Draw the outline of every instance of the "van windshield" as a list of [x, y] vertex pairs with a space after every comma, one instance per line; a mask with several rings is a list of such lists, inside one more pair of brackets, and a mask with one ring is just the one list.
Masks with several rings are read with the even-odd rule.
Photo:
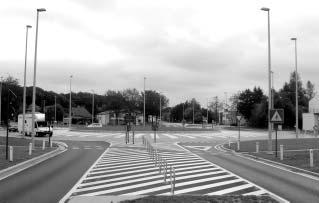
[[47, 122], [43, 121], [38, 121], [37, 124], [38, 127], [47, 127]]

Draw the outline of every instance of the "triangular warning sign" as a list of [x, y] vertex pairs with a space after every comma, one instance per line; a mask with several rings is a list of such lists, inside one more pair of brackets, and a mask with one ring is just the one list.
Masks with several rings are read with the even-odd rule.
[[210, 146], [184, 146], [187, 147], [192, 148], [198, 150], [207, 151], [213, 147]]
[[282, 122], [282, 119], [279, 114], [278, 111], [275, 111], [275, 112], [272, 118], [271, 117], [271, 121], [276, 122]]

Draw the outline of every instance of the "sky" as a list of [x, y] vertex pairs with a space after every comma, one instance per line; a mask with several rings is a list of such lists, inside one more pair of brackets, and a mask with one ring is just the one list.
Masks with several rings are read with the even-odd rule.
[[171, 106], [195, 97], [204, 106], [216, 96], [223, 100], [242, 90], [259, 86], [268, 94], [267, 12], [259, 10], [263, 7], [270, 7], [272, 72], [274, 70], [274, 87], [278, 90], [289, 78], [290, 73], [295, 70], [294, 55], [294, 44], [290, 37], [297, 37], [298, 71], [304, 83], [308, 80], [313, 81], [318, 91], [319, 57], [319, 4], [314, 0], [298, 1], [294, 0], [187, 0], [39, 0], [0, 0], [0, 76], [6, 77], [11, 74], [23, 84], [23, 77], [26, 35], [26, 25], [31, 25], [28, 41], [27, 74], [27, 86], [31, 86], [33, 82], [36, 12], [36, 8], [44, 8], [48, 11], [39, 13], [37, 69], [37, 86], [60, 93], [69, 92], [70, 75], [72, 75], [72, 91], [76, 92], [83, 91], [104, 94], [108, 89], [119, 90], [134, 88], [143, 91], [144, 76], [146, 79], [145, 89], [161, 92], [169, 98]]

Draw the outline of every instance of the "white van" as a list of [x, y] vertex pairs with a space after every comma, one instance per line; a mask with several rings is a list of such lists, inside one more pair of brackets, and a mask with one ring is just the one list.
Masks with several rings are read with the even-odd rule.
[[[43, 136], [48, 135], [51, 137], [53, 133], [53, 130], [51, 126], [45, 120], [45, 114], [37, 112], [35, 114], [35, 122], [34, 126], [35, 136]], [[26, 113], [25, 116], [25, 123], [24, 127], [25, 131], [25, 134], [31, 136], [32, 130], [32, 113]], [[23, 114], [19, 114], [18, 117], [18, 131], [21, 135], [23, 133], [22, 126], [23, 118]]]

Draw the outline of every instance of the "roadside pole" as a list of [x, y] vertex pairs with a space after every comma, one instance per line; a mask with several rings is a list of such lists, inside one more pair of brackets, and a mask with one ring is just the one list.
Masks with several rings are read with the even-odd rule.
[[275, 133], [276, 137], [274, 138], [276, 139], [275, 142], [275, 148], [276, 148], [275, 152], [275, 156], [278, 157], [278, 151], [277, 146], [278, 142], [277, 133], [278, 129], [278, 125], [275, 125]]
[[[275, 130], [275, 156], [277, 159], [278, 155], [278, 137], [277, 132], [279, 127], [281, 131], [281, 124], [284, 123], [284, 110], [282, 109], [270, 109], [270, 124], [271, 122], [274, 126]], [[269, 153], [273, 154], [273, 151], [269, 151]]]
[[238, 115], [236, 116], [238, 123], [238, 139], [237, 146], [237, 150], [240, 151], [240, 123], [242, 116]]

